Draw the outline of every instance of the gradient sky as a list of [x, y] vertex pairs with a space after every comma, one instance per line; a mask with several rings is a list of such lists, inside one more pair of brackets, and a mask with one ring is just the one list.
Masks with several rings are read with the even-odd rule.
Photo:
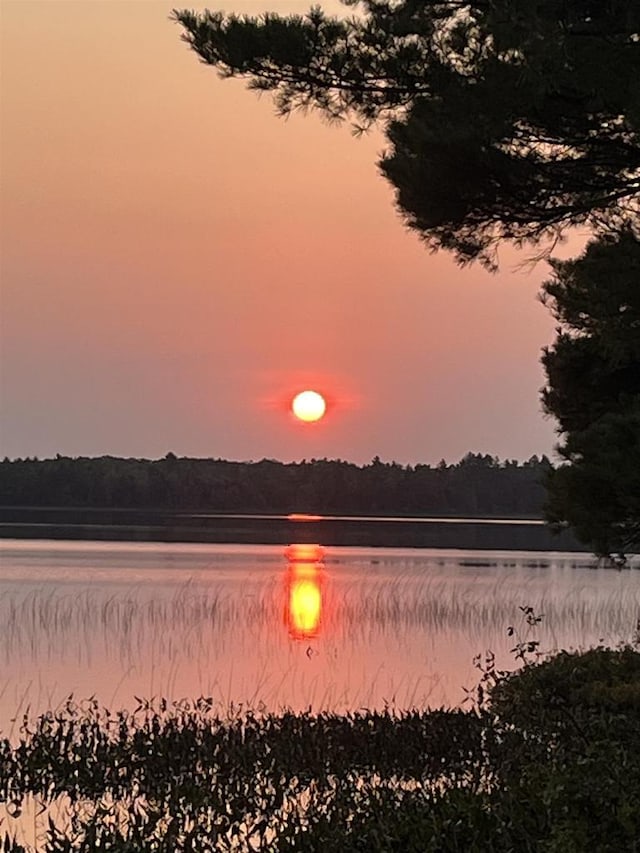
[[[160, 457], [166, 453], [248, 460], [338, 457], [362, 464], [375, 456], [404, 463], [454, 461], [470, 450], [521, 459], [553, 450], [554, 429], [540, 411], [540, 349], [553, 339], [553, 321], [535, 297], [547, 270], [541, 263], [531, 273], [516, 269], [517, 255], [503, 251], [501, 273], [492, 276], [478, 267], [459, 269], [449, 255], [430, 255], [394, 212], [392, 188], [377, 174], [375, 162], [385, 143], [378, 133], [354, 140], [348, 127], [329, 127], [316, 115], [276, 119], [271, 101], [248, 92], [240, 81], [221, 81], [180, 40], [180, 28], [169, 20], [171, 3], [121, 0], [2, 0], [2, 129], [1, 454], [10, 456], [101, 455]], [[309, 427], [294, 423], [286, 408], [291, 395], [308, 386], [326, 394], [330, 409], [323, 423]], [[226, 11], [306, 11], [307, 1], [224, 4]]]

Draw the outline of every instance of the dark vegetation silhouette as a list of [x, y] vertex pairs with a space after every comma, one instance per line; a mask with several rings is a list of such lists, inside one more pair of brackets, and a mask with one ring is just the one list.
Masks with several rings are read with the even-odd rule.
[[559, 325], [557, 340], [542, 356], [549, 383], [542, 392], [545, 409], [558, 419], [563, 439], [558, 449], [566, 463], [549, 472], [546, 517], [558, 528], [569, 522], [582, 540], [590, 542], [598, 554], [636, 552], [640, 545], [640, 242], [630, 231], [591, 242], [580, 257], [571, 261], [552, 261], [553, 277], [543, 285], [543, 300], [549, 305]]
[[35, 720], [24, 717], [19, 745], [0, 738], [0, 798], [10, 816], [0, 828], [6, 853], [25, 853], [11, 829], [33, 796], [31, 822], [40, 823], [41, 853], [110, 851], [172, 853], [229, 850], [413, 853], [464, 853], [564, 851], [568, 853], [637, 851], [640, 837], [640, 654], [631, 645], [617, 650], [596, 649], [581, 653], [563, 653], [538, 663], [529, 655], [521, 672], [510, 674], [489, 669], [484, 674], [487, 687], [470, 710], [358, 711], [348, 715], [273, 713], [236, 707], [220, 714], [209, 697], [175, 702], [142, 700], [131, 712], [109, 712], [94, 701], [73, 701]]
[[190, 47], [224, 77], [244, 77], [256, 92], [273, 92], [278, 113], [285, 115], [296, 109], [316, 109], [329, 120], [351, 119], [360, 130], [378, 122], [386, 134], [388, 146], [379, 163], [382, 174], [392, 183], [402, 217], [433, 249], [446, 248], [462, 263], [477, 259], [493, 267], [497, 245], [506, 238], [521, 244], [559, 235], [567, 226], [586, 225], [599, 231], [637, 222], [640, 160], [638, 125], [640, 117], [640, 4], [623, 0], [417, 0], [392, 3], [377, 0], [351, 1], [358, 14], [347, 18], [330, 17], [316, 7], [306, 15], [250, 17], [184, 10], [173, 12]]
[[[578, 536], [597, 553], [608, 555], [634, 549], [640, 541], [640, 510], [638, 506], [639, 396], [632, 376], [640, 376], [640, 357], [632, 339], [640, 336], [633, 286], [638, 287], [637, 261], [640, 225], [640, 3], [623, 0], [415, 0], [344, 0], [357, 14], [337, 19], [315, 8], [304, 16], [238, 16], [215, 12], [174, 11], [188, 45], [223, 77], [244, 77], [253, 90], [272, 93], [280, 115], [313, 108], [331, 121], [351, 120], [357, 133], [378, 123], [389, 144], [377, 165], [395, 189], [396, 204], [405, 222], [432, 249], [450, 250], [460, 264], [476, 261], [496, 270], [498, 247], [505, 242], [538, 247], [538, 259], [548, 258], [569, 227], [584, 226], [596, 237], [585, 256], [567, 264], [550, 260], [561, 290], [552, 283], [544, 293], [560, 324], [558, 340], [542, 357], [548, 375], [543, 404], [558, 419], [562, 454], [567, 463], [552, 477], [548, 514], [557, 526], [573, 525]], [[585, 312], [593, 321], [582, 326], [571, 307], [585, 297], [584, 280], [599, 266]], [[627, 335], [624, 355], [609, 346], [616, 330]], [[584, 417], [568, 417], [578, 412], [587, 397]], [[607, 366], [596, 368], [594, 351]]]
[[178, 458], [172, 452], [160, 460], [100, 458], [6, 459], [0, 463], [0, 506], [149, 508], [227, 512], [286, 513], [297, 512], [366, 515], [421, 515], [541, 517], [544, 494], [542, 481], [552, 467], [547, 458], [534, 456], [526, 462], [501, 461], [489, 455], [469, 453], [456, 464], [404, 466], [374, 458], [369, 465], [359, 466], [344, 461], [321, 459], [289, 464], [267, 459], [257, 462], [233, 462], [220, 459]]

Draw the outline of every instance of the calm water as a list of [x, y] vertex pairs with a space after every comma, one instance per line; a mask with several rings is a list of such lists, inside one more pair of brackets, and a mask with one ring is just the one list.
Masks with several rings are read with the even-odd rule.
[[552, 553], [435, 551], [400, 549], [326, 548], [323, 555], [306, 547], [231, 545], [185, 545], [28, 541], [0, 542], [0, 727], [5, 734], [16, 728], [10, 720], [28, 709], [33, 713], [56, 706], [72, 693], [77, 699], [93, 696], [112, 708], [133, 706], [134, 696], [180, 698], [207, 695], [223, 704], [263, 704], [270, 709], [344, 710], [362, 708], [455, 705], [464, 699], [463, 686], [472, 687], [478, 681], [473, 656], [491, 648], [502, 666], [512, 665], [510, 625], [527, 636], [519, 606], [531, 605], [544, 617], [535, 637], [543, 650], [629, 640], [640, 613], [640, 572], [637, 567], [622, 571], [600, 568], [586, 555]]

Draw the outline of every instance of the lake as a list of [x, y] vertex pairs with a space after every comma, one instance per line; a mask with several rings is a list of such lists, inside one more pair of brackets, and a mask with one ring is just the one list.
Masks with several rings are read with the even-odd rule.
[[[589, 555], [557, 552], [471, 551], [383, 548], [254, 545], [4, 540], [0, 544], [0, 730], [15, 736], [21, 715], [56, 707], [72, 693], [77, 700], [93, 696], [112, 709], [136, 706], [137, 698], [210, 696], [224, 708], [230, 706], [346, 711], [392, 706], [398, 709], [460, 704], [480, 677], [473, 658], [492, 649], [501, 668], [515, 666], [511, 651], [518, 640], [537, 639], [543, 651], [630, 640], [640, 614], [640, 573], [637, 561], [624, 571], [601, 567]], [[535, 630], [528, 627], [521, 608], [530, 606], [543, 618]]]

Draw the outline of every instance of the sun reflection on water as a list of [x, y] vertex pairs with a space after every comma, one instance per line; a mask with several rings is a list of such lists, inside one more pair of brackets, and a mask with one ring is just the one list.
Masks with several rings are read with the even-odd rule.
[[324, 568], [322, 561], [324, 551], [319, 545], [296, 544], [288, 547], [284, 552], [287, 559], [285, 620], [291, 637], [295, 639], [309, 639], [317, 637], [321, 629], [323, 609], [322, 591]]

